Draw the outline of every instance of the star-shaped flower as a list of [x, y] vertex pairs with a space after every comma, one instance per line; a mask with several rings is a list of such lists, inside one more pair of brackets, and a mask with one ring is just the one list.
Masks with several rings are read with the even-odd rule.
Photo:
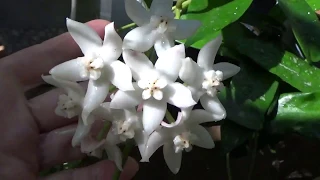
[[209, 149], [214, 148], [215, 145], [208, 131], [203, 127], [199, 124], [207, 122], [213, 121], [212, 114], [208, 113], [203, 110], [195, 110], [195, 113], [191, 112], [191, 117], [194, 119], [189, 119], [183, 122], [179, 120], [181, 117], [181, 113], [176, 120], [179, 122], [176, 126], [168, 128], [164, 127], [160, 128], [152, 133], [146, 143], [145, 148], [142, 154], [142, 162], [148, 162], [153, 153], [160, 147], [163, 146], [163, 152], [166, 163], [171, 171], [175, 174], [179, 171], [181, 165], [182, 153], [183, 149], [188, 152], [192, 150], [192, 146], [195, 145], [200, 147]]
[[148, 58], [142, 53], [131, 50], [124, 50], [123, 55], [125, 61], [132, 70], [133, 76], [137, 83], [133, 83], [135, 90], [133, 91], [118, 91], [113, 98], [111, 102], [111, 108], [120, 109], [129, 109], [143, 103], [143, 127], [147, 134], [149, 134], [159, 126], [165, 115], [168, 103], [180, 108], [185, 108], [195, 104], [189, 89], [180, 83], [175, 82], [178, 77], [178, 73], [181, 66], [182, 59], [185, 58], [184, 44], [173, 47], [164, 52], [157, 61], [154, 66]]
[[122, 170], [122, 153], [120, 149], [117, 145], [121, 142], [118, 136], [117, 136], [111, 132], [109, 132], [106, 138], [100, 141], [96, 140], [96, 139], [89, 135], [84, 138], [81, 143], [81, 152], [85, 153], [89, 155], [101, 158], [104, 150], [106, 151], [107, 156], [109, 160], [114, 161], [118, 169]]
[[120, 37], [115, 31], [113, 23], [108, 24], [105, 28], [105, 34], [103, 42], [95, 31], [85, 24], [68, 19], [67, 20], [67, 26], [70, 34], [77, 43], [85, 56], [68, 61], [56, 66], [50, 70], [50, 74], [61, 79], [72, 81], [80, 81], [89, 80], [88, 88], [84, 99], [82, 117], [85, 123], [88, 115], [104, 101], [109, 91], [110, 82], [123, 91], [133, 89], [132, 84], [132, 75], [129, 67], [116, 59], [120, 57], [122, 50], [122, 41]]
[[218, 36], [218, 37], [206, 44], [200, 51], [197, 59], [197, 63], [190, 58], [185, 58], [182, 64], [182, 67], [179, 73], [179, 77], [187, 84], [193, 95], [194, 100], [197, 101], [200, 99], [201, 104], [203, 108], [212, 113], [216, 115], [220, 115], [223, 119], [226, 115], [225, 110], [221, 103], [215, 94], [223, 87], [222, 81], [231, 77], [238, 73], [241, 69], [239, 67], [230, 63], [224, 62], [213, 64], [218, 50], [222, 42], [222, 36]]
[[80, 114], [82, 110], [83, 102], [83, 101], [85, 94], [84, 90], [78, 83], [59, 79], [49, 75], [50, 76], [42, 76], [42, 79], [47, 83], [59, 88], [63, 89], [66, 94], [63, 94], [59, 96], [58, 105], [55, 110], [55, 113], [60, 116], [67, 118], [71, 118], [76, 116]]
[[124, 40], [123, 49], [130, 49], [141, 52], [149, 50], [153, 45], [156, 50], [158, 56], [164, 51], [174, 45], [174, 40], [180, 40], [185, 39], [191, 36], [198, 28], [201, 24], [200, 21], [194, 20], [184, 20], [174, 19], [174, 15], [172, 12], [172, 8], [173, 0], [153, 0], [149, 11], [144, 8], [140, 3], [134, 0], [125, 0], [125, 7], [127, 15], [139, 26], [131, 31], [125, 36]]

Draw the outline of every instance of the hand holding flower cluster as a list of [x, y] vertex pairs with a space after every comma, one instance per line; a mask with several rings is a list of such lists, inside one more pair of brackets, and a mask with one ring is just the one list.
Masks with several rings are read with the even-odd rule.
[[[79, 116], [78, 126], [72, 142], [73, 146], [80, 146], [82, 151], [90, 155], [101, 157], [104, 149], [109, 159], [114, 160], [118, 168], [122, 170], [122, 162], [121, 151], [117, 145], [125, 142], [129, 139], [133, 139], [138, 147], [142, 157], [142, 161], [149, 161], [150, 156], [163, 144], [165, 160], [172, 173], [177, 173], [180, 169], [182, 150], [190, 151], [193, 145], [205, 148], [214, 148], [214, 143], [209, 133], [200, 124], [204, 122], [217, 121], [226, 117], [226, 112], [216, 95], [219, 90], [224, 87], [222, 81], [238, 73], [241, 68], [228, 63], [220, 63], [213, 65], [214, 58], [222, 41], [220, 36], [207, 44], [201, 50], [196, 64], [191, 58], [186, 57], [184, 44], [174, 45], [174, 40], [184, 39], [192, 35], [200, 25], [199, 21], [191, 20], [175, 20], [171, 9], [173, 0], [153, 0], [150, 10], [145, 9], [140, 3], [134, 0], [125, 0], [127, 15], [139, 26], [128, 33], [122, 40], [115, 30], [112, 22], [105, 27], [105, 35], [103, 40], [91, 29], [87, 25], [68, 19], [67, 24], [68, 30], [83, 52], [84, 56], [63, 63], [50, 70], [50, 75], [42, 78], [48, 83], [64, 89], [66, 94], [60, 96], [56, 113], [67, 118]], [[111, 127], [106, 136], [96, 138], [93, 130], [100, 121], [110, 123]], [[165, 117], [167, 110], [167, 103], [181, 109], [175, 122], [168, 122]], [[159, 58], [153, 63], [145, 53], [153, 47], [154, 47]], [[80, 86], [78, 82], [90, 80], [86, 91]], [[109, 99], [108, 96], [110, 87], [115, 87], [119, 89]], [[203, 109], [193, 110], [193, 106], [200, 100]], [[124, 62], [117, 60], [122, 55]]]

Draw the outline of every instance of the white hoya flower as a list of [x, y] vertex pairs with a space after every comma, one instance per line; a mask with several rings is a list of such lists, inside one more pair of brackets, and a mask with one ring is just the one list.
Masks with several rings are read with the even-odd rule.
[[186, 20], [174, 19], [174, 15], [172, 11], [173, 0], [153, 0], [149, 11], [144, 8], [141, 4], [135, 0], [125, 0], [125, 7], [127, 15], [139, 26], [131, 31], [124, 37], [123, 46], [124, 49], [130, 49], [141, 52], [149, 50], [153, 45], [158, 55], [158, 56], [165, 50], [173, 46], [174, 46], [174, 40], [180, 40], [185, 39], [189, 37], [196, 32], [196, 31], [201, 25], [200, 21], [194, 20]]
[[113, 109], [111, 110], [114, 121], [113, 122], [113, 126], [112, 130], [115, 134], [119, 136], [120, 140], [125, 142], [128, 139], [132, 139], [135, 137], [136, 131], [141, 130], [143, 130], [142, 125], [141, 119], [134, 108], [132, 108], [128, 110], [124, 109], [123, 110], [119, 109]]
[[89, 122], [88, 124], [84, 124], [84, 122], [81, 117], [80, 115], [79, 117], [78, 124], [76, 130], [76, 131], [72, 139], [72, 145], [73, 147], [81, 145], [82, 147], [82, 142], [86, 137], [90, 136], [90, 134], [91, 128], [96, 119], [100, 118], [99, 119], [104, 121], [108, 121], [112, 122], [113, 120], [111, 110], [110, 108], [101, 104], [99, 107], [94, 110], [93, 111], [88, 117], [87, 120]]
[[106, 24], [104, 40], [102, 41], [98, 34], [91, 28], [85, 24], [68, 19], [67, 20], [67, 26], [70, 34], [77, 43], [85, 56], [68, 61], [56, 66], [50, 70], [50, 74], [61, 79], [72, 81], [80, 81], [89, 80], [88, 89], [85, 96], [83, 105], [82, 118], [85, 123], [89, 114], [103, 102], [108, 95], [110, 82], [123, 91], [133, 89], [132, 84], [132, 75], [129, 67], [117, 59], [120, 57], [122, 50], [122, 41], [120, 37], [115, 31], [113, 22], [107, 25]]
[[189, 58], [184, 59], [182, 66], [179, 73], [179, 77], [187, 84], [193, 95], [194, 100], [197, 101], [200, 99], [201, 104], [204, 109], [218, 116], [220, 115], [222, 118], [226, 118], [226, 112], [223, 106], [216, 95], [219, 90], [224, 87], [222, 81], [231, 77], [238, 73], [240, 71], [240, 67], [237, 66], [230, 63], [224, 62], [213, 64], [218, 50], [222, 42], [222, 37], [221, 35], [216, 38], [205, 45], [200, 51], [197, 59], [197, 63]]
[[159, 126], [165, 115], [168, 103], [180, 108], [185, 108], [194, 105], [196, 102], [192, 99], [192, 95], [189, 89], [180, 83], [175, 82], [178, 77], [178, 73], [181, 66], [181, 62], [185, 55], [184, 45], [182, 44], [173, 47], [164, 52], [158, 59], [154, 66], [145, 54], [131, 50], [123, 50], [123, 57], [126, 63], [131, 68], [134, 79], [138, 82], [132, 84], [136, 90], [132, 91], [118, 91], [113, 98], [111, 102], [111, 108], [120, 109], [127, 109], [132, 108], [138, 105], [142, 102], [143, 104], [143, 118], [142, 116], [143, 127], [147, 134], [149, 134]]
[[117, 136], [110, 131], [109, 132], [106, 138], [100, 141], [96, 140], [95, 138], [90, 135], [87, 135], [81, 142], [81, 152], [85, 153], [91, 156], [96, 156], [94, 157], [102, 158], [103, 151], [105, 150], [108, 158], [109, 160], [114, 161], [118, 169], [122, 171], [123, 170], [122, 165], [122, 153], [120, 149], [117, 145], [121, 143], [121, 141], [118, 136]]
[[58, 115], [67, 118], [72, 118], [80, 114], [82, 110], [83, 101], [85, 93], [84, 90], [78, 83], [64, 80], [56, 78], [52, 76], [48, 75], [49, 76], [42, 76], [42, 79], [47, 83], [59, 88], [63, 89], [66, 94], [63, 94], [59, 96], [59, 98], [55, 112]]
[[[183, 149], [188, 152], [193, 149], [192, 148], [193, 145], [209, 149], [214, 148], [215, 145], [209, 132], [203, 127], [199, 124], [212, 121], [212, 117], [210, 113], [206, 112], [203, 110], [199, 111], [197, 109], [195, 115], [189, 116], [195, 119], [189, 119], [183, 122], [178, 119], [181, 118], [181, 113], [176, 120], [181, 122], [176, 126], [169, 128], [164, 127], [160, 128], [152, 133], [147, 141], [145, 145], [145, 150], [143, 151], [142, 158], [141, 162], [149, 162], [149, 159], [152, 155], [159, 147], [163, 146], [163, 150], [164, 158], [168, 167], [174, 174], [178, 173], [181, 165], [182, 153]], [[190, 113], [193, 114], [193, 112]]]

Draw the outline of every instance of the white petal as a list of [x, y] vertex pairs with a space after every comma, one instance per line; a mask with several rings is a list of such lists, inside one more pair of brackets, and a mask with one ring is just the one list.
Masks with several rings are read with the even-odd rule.
[[155, 90], [153, 93], [153, 97], [157, 100], [162, 100], [163, 98], [163, 92], [160, 90]]
[[167, 103], [165, 101], [161, 100], [160, 101], [153, 99], [149, 99], [143, 103], [143, 127], [147, 134], [151, 134], [155, 129], [159, 127], [161, 122], [164, 118], [167, 107]]
[[150, 20], [150, 12], [145, 9], [142, 5], [142, 3], [137, 2], [139, 1], [131, 0], [125, 0], [125, 8], [126, 12], [130, 19], [134, 22], [139, 26], [140, 26], [149, 22]]
[[122, 155], [121, 151], [119, 147], [115, 145], [106, 145], [105, 148], [107, 155], [109, 160], [114, 161], [118, 169], [122, 171], [123, 170], [122, 165]]
[[210, 113], [209, 112], [202, 109], [195, 109], [197, 110], [192, 110], [190, 114], [189, 119], [186, 120], [186, 123], [197, 124], [199, 124], [209, 122], [215, 122], [223, 119], [225, 117], [223, 116]]
[[197, 89], [200, 89], [201, 87], [201, 83], [202, 83], [204, 78], [203, 75], [203, 69], [199, 67], [197, 63], [195, 62], [190, 58], [184, 58], [182, 62], [182, 66], [179, 73], [179, 77], [189, 86], [191, 86]]
[[163, 53], [167, 50], [174, 46], [174, 40], [171, 36], [165, 35], [162, 36], [155, 41], [154, 48], [158, 57], [160, 57], [162, 53]]
[[107, 62], [109, 62], [115, 60], [119, 58], [122, 52], [122, 40], [121, 38], [115, 30], [114, 25], [114, 23], [113, 22], [107, 25], [106, 24], [105, 31], [104, 40], [102, 48], [99, 49], [99, 51], [100, 57], [101, 57]]
[[138, 27], [132, 30], [129, 33], [128, 32], [124, 38], [123, 43], [123, 49], [129, 49], [134, 50], [140, 52], [145, 52], [149, 50], [154, 44], [156, 39], [158, 39], [160, 34], [156, 31], [154, 30], [154, 26], [150, 24], [147, 24], [140, 27]]
[[182, 124], [180, 123], [184, 123], [183, 122], [185, 118], [186, 117], [184, 117], [186, 113], [187, 113], [189, 112], [185, 109], [181, 109], [183, 110], [180, 112], [179, 111], [176, 119], [174, 122], [169, 124], [164, 121], [161, 122], [161, 126], [168, 128], [173, 128]]
[[143, 130], [139, 130], [135, 132], [135, 134], [134, 139], [138, 147], [141, 157], [143, 157], [143, 156], [147, 142], [147, 141], [149, 137]]
[[151, 90], [149, 89], [145, 89], [147, 90], [143, 90], [142, 95], [142, 99], [145, 100], [149, 99], [151, 96]]
[[133, 90], [134, 90], [132, 83], [132, 76], [130, 68], [127, 65], [120, 61], [115, 61], [110, 64], [110, 69], [107, 70], [109, 70], [107, 73], [108, 79], [110, 79], [111, 83], [116, 86], [116, 87], [122, 91]]
[[184, 44], [180, 44], [173, 47], [162, 53], [155, 64], [155, 68], [166, 77], [168, 81], [174, 81], [178, 78], [179, 72], [180, 69], [182, 65], [182, 61], [185, 57], [185, 48]]
[[170, 34], [175, 38], [173, 39], [180, 40], [185, 39], [192, 36], [197, 30], [201, 25], [201, 22], [197, 20], [184, 20], [176, 19], [172, 20], [172, 22], [176, 27], [176, 30]]
[[71, 81], [81, 81], [88, 80], [89, 78], [89, 72], [87, 72], [85, 75], [84, 71], [87, 71], [87, 70], [83, 62], [82, 58], [75, 58], [77, 59], [70, 60], [60, 64], [52, 68], [49, 72], [52, 75], [58, 78], [59, 78]]
[[[89, 134], [91, 127], [91, 125], [84, 125], [83, 121], [80, 116], [78, 122], [78, 123], [75, 134], [74, 135], [72, 139], [72, 146], [74, 147], [80, 145], [82, 139]], [[87, 117], [90, 118], [92, 117]]]
[[144, 89], [149, 87], [149, 81], [146, 79], [142, 79], [138, 81], [137, 84], [141, 89]]
[[181, 165], [182, 156], [182, 152], [176, 153], [175, 154], [174, 148], [172, 143], [165, 143], [163, 147], [163, 153], [165, 161], [167, 165], [171, 171], [172, 173], [177, 174], [179, 172]]
[[223, 75], [223, 80], [227, 79], [235, 75], [240, 71], [240, 67], [237, 66], [233, 64], [225, 62], [221, 62], [221, 63], [214, 64], [213, 66], [213, 70], [218, 71], [216, 70], [222, 71]]
[[180, 83], [175, 82], [177, 83], [172, 83], [167, 85], [165, 89], [165, 95], [168, 101], [167, 102], [175, 106], [180, 108], [184, 108], [189, 107], [196, 104], [192, 97], [191, 91], [186, 87]]
[[163, 145], [168, 138], [166, 135], [166, 134], [156, 131], [150, 135], [150, 136], [147, 142], [144, 152], [144, 154], [142, 154], [142, 158], [141, 162], [149, 162], [149, 159], [156, 150]]
[[153, 0], [150, 9], [150, 11], [152, 15], [163, 16], [171, 18], [175, 17], [174, 16], [171, 9], [172, 9], [173, 1], [174, 0]]
[[219, 100], [217, 96], [212, 97], [206, 94], [204, 94], [200, 99], [201, 104], [205, 110], [206, 110], [218, 116], [220, 116], [224, 118], [226, 117], [226, 111], [225, 109]]
[[220, 46], [222, 42], [222, 36], [220, 35], [214, 39], [206, 44], [207, 45], [203, 46], [199, 53], [197, 61], [198, 65], [206, 70], [211, 70], [215, 59], [215, 57]]
[[162, 89], [167, 86], [168, 82], [164, 79], [158, 79], [155, 84], [155, 86], [161, 89]]
[[123, 53], [123, 58], [126, 64], [131, 68], [134, 79], [138, 81], [138, 80], [142, 79], [145, 74], [146, 73], [153, 69], [153, 65], [152, 63], [145, 54], [141, 53], [131, 50], [124, 50]]
[[91, 55], [102, 45], [102, 41], [100, 37], [97, 33], [96, 31], [95, 31], [90, 27], [86, 24], [81, 23], [67, 18], [67, 27], [69, 32], [73, 38], [79, 46], [82, 51], [84, 55]]
[[109, 90], [109, 82], [104, 78], [100, 78], [97, 80], [89, 80], [87, 92], [84, 99], [83, 109], [82, 116], [81, 114], [83, 121], [84, 119], [84, 123], [87, 124], [87, 118], [92, 111], [98, 107], [103, 102], [104, 102], [108, 94]]
[[190, 128], [191, 133], [195, 135], [196, 137], [196, 139], [191, 143], [193, 144], [200, 147], [208, 149], [211, 149], [215, 147], [215, 145], [211, 136], [209, 132], [203, 127], [199, 125], [192, 125]]
[[56, 78], [56, 77], [51, 76], [47, 75], [49, 76], [42, 76], [42, 78], [45, 82], [59, 88], [65, 89], [64, 90], [70, 97], [79, 99], [80, 98], [84, 97], [85, 93], [84, 94], [84, 89], [77, 83]]
[[100, 78], [102, 73], [101, 72], [100, 70], [91, 70], [90, 73], [90, 79], [95, 80], [96, 80]]
[[128, 109], [134, 107], [138, 105], [142, 102], [142, 90], [138, 87], [136, 83], [133, 83], [133, 87], [136, 89], [133, 91], [117, 91], [117, 92], [114, 96], [111, 102], [110, 107], [116, 109]]

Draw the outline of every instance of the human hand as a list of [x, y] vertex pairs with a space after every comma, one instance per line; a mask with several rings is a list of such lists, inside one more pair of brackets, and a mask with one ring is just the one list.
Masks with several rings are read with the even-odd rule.
[[[32, 46], [0, 60], [0, 163], [0, 179], [20, 180], [23, 179], [36, 179], [40, 171], [65, 162], [80, 159], [85, 156], [80, 150], [71, 146], [71, 140], [76, 128], [77, 119], [67, 119], [55, 115], [54, 111], [59, 96], [62, 91], [55, 89], [26, 101], [23, 91], [38, 84], [43, 83], [41, 75], [47, 73], [54, 66], [68, 60], [78, 57], [81, 53], [78, 45], [74, 42], [68, 32], [38, 45]], [[48, 180], [57, 179], [61, 180], [66, 179], [70, 180], [75, 179], [79, 180], [84, 179], [111, 179], [116, 168], [112, 161], [104, 160], [88, 167], [58, 172], [50, 176], [39, 179]], [[133, 159], [129, 158], [120, 179], [131, 179], [138, 170], [138, 164]], [[88, 23], [89, 26], [96, 30], [101, 37], [103, 37], [105, 25], [109, 22], [101, 20], [95, 20]]]

